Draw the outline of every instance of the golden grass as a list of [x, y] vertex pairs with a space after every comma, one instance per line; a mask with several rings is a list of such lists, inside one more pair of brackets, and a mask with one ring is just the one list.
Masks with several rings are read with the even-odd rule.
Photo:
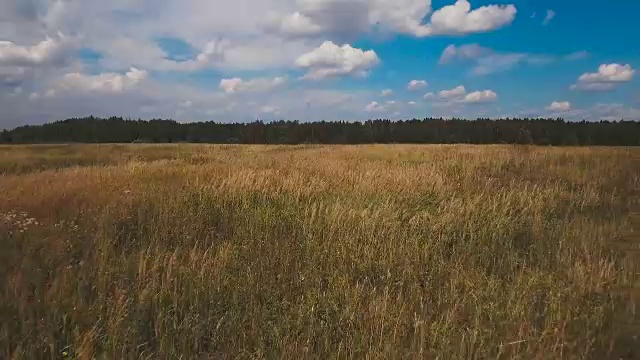
[[0, 147], [0, 359], [60, 358], [264, 358], [480, 358], [610, 358], [637, 355], [637, 317], [633, 303], [638, 272], [630, 213], [638, 207], [639, 149], [627, 148], [549, 148], [502, 146], [166, 146], [74, 145]]

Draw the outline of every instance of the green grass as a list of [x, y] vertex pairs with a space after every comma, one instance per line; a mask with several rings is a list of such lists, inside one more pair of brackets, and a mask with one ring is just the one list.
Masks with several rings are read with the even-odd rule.
[[638, 269], [634, 254], [639, 244], [629, 235], [636, 227], [629, 214], [638, 209], [639, 151], [633, 148], [548, 148], [501, 146], [174, 146], [73, 145], [69, 146], [0, 147], [0, 296], [0, 358], [62, 358], [192, 358], [221, 355], [225, 358], [523, 358], [614, 358], [639, 355], [634, 300]]

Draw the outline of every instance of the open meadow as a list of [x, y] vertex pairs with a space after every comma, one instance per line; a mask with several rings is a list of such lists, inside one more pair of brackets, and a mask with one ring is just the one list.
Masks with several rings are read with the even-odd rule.
[[511, 359], [638, 358], [640, 326], [634, 303], [640, 299], [640, 240], [637, 235], [640, 180], [640, 148], [563, 148], [520, 146], [415, 145], [316, 146], [182, 145], [57, 145], [0, 146], [0, 359], [166, 359], [227, 358]]

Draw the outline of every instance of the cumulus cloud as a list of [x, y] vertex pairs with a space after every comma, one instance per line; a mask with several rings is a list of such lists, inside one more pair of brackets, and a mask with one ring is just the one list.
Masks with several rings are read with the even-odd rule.
[[195, 72], [208, 69], [214, 69], [226, 72], [247, 70], [253, 71], [288, 68], [293, 66], [295, 57], [314, 48], [305, 42], [280, 39], [272, 36], [250, 36], [240, 38], [228, 37], [222, 37], [206, 40], [202, 44], [189, 42], [184, 39], [176, 38], [194, 52], [181, 55], [178, 61], [171, 52], [160, 46], [157, 39], [150, 39], [127, 36], [115, 36], [102, 41], [92, 40], [90, 44], [91, 48], [102, 55], [99, 63], [109, 69], [118, 70], [130, 66], [134, 66], [152, 71], [166, 71]]
[[[228, 39], [217, 39], [208, 41], [195, 57], [181, 61], [169, 60], [167, 55], [157, 44], [128, 37], [120, 37], [99, 45], [100, 52], [109, 57], [103, 61], [104, 65], [118, 68], [130, 63], [140, 66], [151, 69], [162, 71], [177, 71], [192, 72], [217, 67], [222, 67], [224, 63], [227, 59], [227, 55], [232, 46]], [[128, 54], [124, 58], [121, 54]]]
[[380, 62], [376, 53], [372, 50], [363, 51], [348, 44], [339, 46], [330, 41], [326, 41], [321, 45], [315, 49], [298, 57], [295, 63], [299, 68], [309, 70], [303, 78], [316, 80], [333, 77], [349, 75], [354, 76], [366, 76], [369, 70], [375, 66]]
[[612, 64], [604, 64], [600, 65], [598, 71], [594, 73], [585, 73], [579, 77], [577, 83], [571, 86], [571, 90], [596, 91], [606, 91], [614, 89], [619, 84], [630, 82], [633, 78], [635, 71], [630, 65], [623, 65], [614, 63]]
[[277, 33], [280, 33], [295, 37], [301, 37], [314, 36], [319, 34], [323, 31], [323, 27], [317, 24], [308, 16], [299, 12], [297, 12], [278, 18], [278, 15], [272, 15], [266, 25], [267, 29]]
[[494, 91], [488, 90], [478, 91], [466, 95], [462, 101], [462, 102], [467, 103], [478, 103], [491, 102], [496, 100], [498, 96]]
[[[423, 25], [420, 21], [428, 15], [428, 10], [426, 13], [414, 12], [409, 16], [404, 17], [400, 29], [407, 33], [420, 37], [439, 35], [446, 35], [463, 34], [485, 32], [495, 30], [503, 27], [512, 23], [517, 12], [515, 5], [493, 5], [483, 6], [473, 10], [471, 8], [471, 4], [466, 0], [458, 0], [452, 5], [448, 5], [432, 13], [429, 23]], [[399, 9], [402, 4], [397, 4]], [[413, 3], [420, 0], [414, 0]]]
[[47, 92], [47, 96], [52, 96], [62, 91], [87, 92], [112, 93], [121, 93], [136, 86], [147, 78], [148, 74], [146, 71], [132, 68], [124, 74], [110, 73], [106, 73], [98, 75], [88, 75], [80, 73], [70, 73], [66, 74], [56, 83], [55, 87]]
[[[376, 112], [378, 113], [383, 112], [388, 112], [402, 108], [402, 104], [395, 100], [390, 100], [383, 104], [373, 101], [365, 106], [365, 112]], [[408, 102], [409, 105], [416, 105], [416, 102]]]
[[[472, 6], [467, 0], [448, 0], [443, 8], [432, 8], [432, 0], [235, 0], [231, 2], [188, 0], [178, 2], [138, 0], [125, 1], [33, 0], [0, 0], [0, 33], [5, 41], [0, 44], [0, 106], [3, 110], [2, 124], [49, 120], [92, 114], [104, 116], [114, 115], [152, 117], [173, 117], [176, 113], [183, 120], [252, 121], [261, 113], [301, 119], [359, 119], [372, 98], [381, 102], [373, 107], [391, 112], [402, 107], [415, 106], [407, 99], [387, 101], [394, 92], [319, 89], [325, 84], [301, 83], [289, 90], [270, 74], [288, 74], [286, 70], [298, 67], [308, 79], [366, 75], [381, 61], [373, 50], [353, 48], [353, 41], [368, 36], [402, 34], [417, 37], [439, 35], [456, 35], [496, 30], [511, 23], [517, 11], [513, 5]], [[545, 57], [533, 54], [503, 53], [480, 46], [450, 46], [449, 54], [441, 59], [443, 64], [459, 61], [469, 61], [477, 74], [501, 71], [525, 64], [545, 63]], [[163, 77], [163, 72], [198, 72], [213, 68], [224, 79], [216, 78], [215, 89], [181, 85], [188, 78], [182, 73]], [[424, 96], [435, 104], [453, 103], [464, 109], [463, 102], [492, 98], [484, 91], [469, 94], [466, 89], [446, 100], [436, 91]], [[178, 56], [160, 42], [161, 38], [177, 39], [189, 48]], [[578, 82], [581, 88], [614, 88], [618, 82]], [[100, 55], [90, 59], [76, 56], [79, 45]], [[555, 57], [554, 61], [584, 58], [583, 54], [574, 53], [563, 57]], [[324, 40], [332, 40], [325, 54], [315, 48]], [[144, 69], [160, 76], [150, 78], [145, 71], [134, 69]], [[268, 91], [275, 87], [281, 87], [281, 91]], [[58, 31], [68, 36], [57, 36]]]
[[[154, 54], [145, 65], [161, 70], [167, 70], [193, 72], [211, 68], [226, 70], [262, 70], [272, 68], [291, 67], [296, 56], [305, 51], [311, 50], [309, 46], [295, 41], [286, 42], [280, 39], [272, 38], [246, 39], [232, 41], [226, 38], [221, 38], [208, 41], [199, 54], [192, 59], [181, 61], [169, 60], [163, 51], [160, 56]], [[153, 53], [150, 48], [148, 54]]]
[[553, 101], [547, 108], [546, 106], [546, 110], [556, 112], [563, 112], [570, 111], [572, 108], [571, 102], [565, 101], [557, 102], [559, 101]]
[[555, 18], [556, 15], [555, 11], [551, 10], [547, 10], [547, 12], [544, 20], [543, 21], [543, 25], [545, 25], [545, 26], [549, 24], [553, 18]]
[[421, 36], [451, 34], [463, 34], [470, 33], [485, 32], [498, 29], [512, 23], [517, 12], [515, 5], [490, 5], [471, 10], [471, 4], [466, 0], [457, 0], [455, 4], [443, 7], [433, 13], [430, 24], [416, 28], [416, 35]]
[[212, 62], [224, 60], [224, 52], [225, 48], [229, 46], [229, 41], [221, 40], [218, 41], [214, 40], [207, 43], [205, 47], [203, 52], [198, 55], [195, 60], [195, 66], [198, 67], [198, 66], [203, 67]]
[[467, 93], [466, 88], [463, 86], [459, 86], [455, 88], [450, 90], [444, 90], [440, 91], [438, 95], [440, 99], [452, 99], [459, 98]]
[[373, 5], [373, 1], [365, 0], [348, 1], [344, 0], [300, 0], [295, 3], [295, 12], [284, 15], [277, 13], [270, 13], [265, 24], [267, 31], [286, 37], [314, 37], [323, 35], [328, 38], [339, 39], [353, 38], [357, 34], [366, 32], [371, 25], [369, 21], [369, 15]]
[[428, 86], [428, 83], [424, 80], [411, 80], [408, 84], [408, 90], [412, 91], [416, 91], [424, 88]]
[[38, 82], [50, 77], [70, 65], [77, 50], [79, 43], [76, 38], [66, 37], [60, 34], [56, 37], [48, 37], [44, 40], [39, 40], [29, 45], [21, 45], [11, 41], [0, 41], [0, 95], [7, 94], [13, 96], [20, 95], [25, 86], [31, 88]]
[[497, 100], [498, 96], [494, 91], [490, 90], [477, 91], [470, 93], [468, 93], [466, 88], [461, 85], [449, 90], [441, 90], [438, 94], [430, 93], [425, 94], [424, 99], [427, 100], [436, 101], [441, 104], [466, 103], [476, 103], [491, 102]]
[[[458, 0], [453, 4], [437, 10], [432, 13], [431, 0], [398, 0], [394, 1], [378, 0], [298, 0], [296, 4], [296, 11], [285, 15], [273, 13], [269, 16], [266, 25], [267, 30], [286, 36], [326, 36], [351, 37], [377, 28], [384, 31], [407, 34], [420, 37], [449, 34], [464, 34], [491, 31], [505, 26], [513, 22], [517, 11], [514, 5], [493, 5], [483, 6], [472, 10], [468, 0]], [[431, 14], [430, 21], [424, 22]]]
[[382, 105], [375, 101], [373, 101], [366, 105], [365, 110], [365, 111], [370, 112], [379, 112], [386, 111], [386, 107]]
[[67, 38], [63, 36], [56, 38], [48, 38], [32, 46], [21, 46], [9, 41], [0, 41], [0, 66], [28, 66], [51, 65], [57, 65], [63, 63], [70, 58], [72, 52], [76, 49], [77, 43], [72, 39]]
[[381, 96], [385, 97], [389, 96], [393, 94], [393, 90], [389, 89], [386, 89], [381, 91]]
[[610, 64], [604, 64], [599, 67], [598, 72], [594, 73], [588, 73], [581, 75], [578, 81], [588, 83], [618, 83], [631, 81], [635, 72], [630, 65]]
[[223, 79], [221, 80], [219, 86], [224, 92], [229, 93], [258, 92], [263, 92], [272, 90], [285, 84], [287, 80], [283, 77], [267, 78], [258, 78], [249, 80], [245, 80], [235, 77], [237, 78]]

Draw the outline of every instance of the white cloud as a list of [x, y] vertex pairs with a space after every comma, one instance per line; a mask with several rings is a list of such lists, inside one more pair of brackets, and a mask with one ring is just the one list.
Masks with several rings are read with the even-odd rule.
[[[267, 31], [293, 37], [305, 36], [354, 37], [359, 34], [378, 29], [390, 32], [408, 34], [419, 37], [449, 34], [462, 34], [491, 31], [506, 26], [514, 20], [517, 11], [514, 5], [490, 5], [471, 10], [471, 4], [466, 0], [459, 0], [432, 13], [431, 0], [398, 0], [394, 1], [380, 0], [298, 0], [295, 7], [296, 11], [283, 15], [271, 12], [266, 23]], [[431, 13], [430, 21], [424, 22]]]
[[28, 66], [51, 65], [61, 64], [65, 62], [76, 48], [76, 42], [72, 39], [62, 36], [56, 38], [48, 38], [32, 46], [21, 46], [9, 41], [0, 41], [0, 66]]
[[351, 38], [357, 34], [366, 32], [371, 26], [369, 15], [375, 5], [373, 0], [357, 0], [353, 1], [341, 0], [300, 0], [295, 2], [294, 7], [297, 10], [284, 16], [276, 11], [269, 14], [265, 25], [267, 31], [286, 37], [321, 37], [333, 39], [342, 39]]
[[[81, 117], [90, 115], [107, 117], [115, 115], [134, 118], [171, 118], [181, 121], [249, 122], [258, 119], [275, 120], [281, 118], [307, 121], [334, 120], [367, 120], [364, 108], [371, 98], [377, 96], [378, 92], [364, 89], [344, 91], [338, 89], [320, 88], [316, 86], [306, 87], [304, 82], [291, 89], [285, 87], [278, 91], [259, 93], [247, 93], [239, 95], [229, 94], [219, 90], [195, 87], [150, 77], [121, 92], [68, 90], [58, 89], [54, 86], [59, 80], [52, 79], [51, 85], [37, 90], [38, 96], [33, 100], [29, 100], [29, 92], [37, 92], [28, 87], [24, 88], [24, 93], [16, 98], [0, 95], [0, 109], [4, 109], [0, 122], [0, 128], [45, 122], [73, 117]], [[46, 96], [47, 89], [57, 89], [50, 97]], [[260, 112], [277, 109], [277, 114]]]
[[168, 59], [168, 54], [155, 42], [144, 39], [125, 36], [114, 36], [113, 38], [90, 44], [91, 48], [101, 54], [101, 58], [99, 63], [103, 68], [116, 71], [131, 66], [152, 70], [161, 71], [195, 71], [204, 69], [220, 63], [223, 59], [222, 48], [224, 42], [216, 42], [217, 52], [215, 55], [211, 52], [213, 42], [208, 43], [201, 51], [197, 57], [185, 59], [179, 62]]
[[579, 82], [590, 83], [619, 83], [631, 81], [636, 71], [629, 65], [622, 65], [613, 63], [615, 64], [606, 64], [600, 65], [597, 73], [587, 73], [582, 75], [578, 80]]
[[224, 59], [224, 53], [225, 49], [229, 46], [229, 41], [223, 40], [218, 41], [214, 40], [207, 43], [204, 49], [196, 58], [193, 65], [197, 68], [202, 67], [206, 67], [208, 64], [218, 62]]
[[379, 113], [383, 112], [384, 113], [391, 114], [391, 116], [397, 116], [400, 111], [407, 109], [407, 105], [412, 106], [418, 105], [412, 101], [407, 103], [394, 100], [390, 100], [383, 104], [374, 101], [368, 104], [365, 108], [365, 112], [375, 112]]
[[136, 86], [147, 78], [148, 74], [146, 71], [132, 68], [123, 75], [115, 73], [106, 73], [98, 75], [87, 75], [80, 73], [69, 73], [64, 75], [61, 80], [56, 83], [54, 88], [49, 90], [48, 95], [52, 96], [62, 91], [89, 92], [114, 93], [121, 93]]
[[365, 110], [365, 111], [370, 112], [379, 112], [386, 111], [386, 107], [382, 105], [375, 101], [372, 102], [366, 105]]
[[413, 91], [419, 90], [424, 88], [428, 86], [428, 83], [424, 80], [411, 80], [408, 84], [408, 90]]
[[[91, 0], [1, 0], [3, 4], [8, 1], [33, 4], [34, 10], [29, 25], [14, 8], [21, 5], [7, 7], [9, 23], [5, 22], [4, 8], [0, 6], [0, 35], [19, 43], [32, 43], [35, 34], [54, 34], [60, 31], [66, 34], [81, 34], [84, 45], [100, 52], [105, 57], [99, 62], [110, 71], [120, 71], [131, 66], [152, 70], [195, 71], [206, 68], [229, 70], [255, 70], [292, 66], [296, 56], [311, 49], [310, 45], [296, 41], [291, 41], [266, 34], [261, 24], [268, 11], [288, 12], [295, 9], [293, 1], [271, 0], [235, 0], [231, 2], [192, 0], [172, 1], [126, 0], [101, 1]], [[185, 42], [198, 52], [193, 58], [182, 62], [173, 62], [157, 44], [158, 38], [174, 38]], [[135, 45], [122, 52], [123, 38]], [[219, 47], [211, 50], [212, 43]]]
[[569, 111], [573, 108], [572, 107], [571, 103], [567, 101], [557, 102], [559, 101], [553, 101], [547, 108], [546, 106], [546, 110], [557, 112], [564, 112]]
[[244, 81], [246, 80], [239, 78], [222, 79], [219, 85], [220, 89], [227, 93], [259, 92], [269, 91], [285, 84], [287, 80], [283, 77], [278, 77], [274, 78], [258, 78]]
[[296, 65], [301, 68], [309, 70], [304, 78], [317, 80], [327, 78], [347, 75], [358, 76], [366, 76], [369, 70], [379, 63], [379, 59], [376, 53], [372, 50], [365, 51], [355, 48], [348, 44], [342, 46], [338, 46], [331, 41], [325, 41], [321, 46], [311, 51], [300, 56], [296, 61]]
[[303, 37], [310, 36], [314, 36], [319, 34], [324, 30], [321, 26], [315, 23], [310, 17], [299, 12], [295, 12], [295, 13], [283, 16], [282, 18], [278, 18], [277, 15], [273, 16], [266, 24], [268, 30], [278, 33], [286, 34], [295, 37], [299, 36]]
[[491, 90], [477, 91], [470, 93], [468, 93], [465, 87], [461, 85], [449, 90], [441, 90], [438, 94], [430, 93], [425, 94], [424, 99], [438, 101], [433, 105], [446, 106], [456, 103], [479, 103], [495, 101], [498, 97], [496, 93]]
[[466, 95], [467, 92], [465, 87], [463, 86], [459, 86], [455, 88], [450, 90], [444, 90], [440, 91], [438, 95], [440, 99], [456, 99]]
[[457, 0], [455, 4], [443, 7], [433, 13], [430, 24], [416, 28], [416, 35], [421, 36], [451, 34], [463, 34], [470, 33], [485, 32], [501, 28], [512, 23], [517, 12], [515, 5], [490, 5], [471, 10], [471, 4], [466, 0]]
[[547, 12], [544, 20], [543, 21], [543, 25], [545, 25], [545, 26], [549, 24], [553, 18], [555, 18], [556, 15], [555, 11], [551, 10], [547, 10]]
[[[7, 95], [15, 97], [21, 95], [22, 91], [33, 92], [38, 84], [54, 76], [59, 76], [59, 73], [65, 70], [70, 71], [70, 67], [74, 64], [73, 58], [78, 48], [79, 43], [77, 38], [67, 37], [60, 34], [56, 37], [48, 37], [44, 40], [38, 40], [29, 45], [20, 45], [11, 41], [0, 41], [0, 96]], [[0, 22], [0, 34], [2, 31], [2, 22]]]
[[477, 103], [490, 102], [495, 101], [498, 97], [496, 93], [490, 90], [485, 90], [483, 91], [477, 91], [466, 95], [462, 102], [469, 103]]
[[386, 89], [381, 91], [381, 96], [385, 97], [389, 96], [393, 94], [393, 90], [389, 89]]
[[218, 66], [224, 70], [228, 69], [235, 70], [259, 70], [275, 68], [289, 68], [294, 66], [294, 62], [297, 56], [312, 49], [310, 45], [297, 41], [286, 41], [281, 39], [270, 37], [255, 37], [255, 38], [239, 40], [235, 42], [231, 42], [224, 51], [224, 59]]
[[[394, 39], [393, 34], [424, 36], [490, 31], [510, 24], [516, 12], [515, 6], [481, 6], [474, 2], [449, 0], [437, 4], [450, 4], [442, 9], [432, 8], [432, 0], [235, 0], [230, 2], [197, 0], [167, 1], [133, 0], [0, 0], [0, 35], [4, 41], [0, 47], [0, 108], [4, 110], [0, 126], [94, 114], [104, 116], [114, 115], [152, 117], [172, 117], [180, 111], [180, 120], [252, 121], [263, 110], [276, 110], [282, 118], [317, 119], [358, 119], [371, 99], [379, 99], [378, 108], [386, 108], [390, 113], [409, 104], [409, 98], [388, 103], [392, 93], [383, 94], [373, 86], [364, 86], [364, 90], [341, 91], [321, 87], [331, 83], [299, 83], [291, 89], [284, 86], [278, 91], [266, 91], [274, 85], [273, 74], [289, 74], [301, 54], [311, 53], [323, 40], [331, 40], [334, 45], [351, 44], [360, 39]], [[477, 47], [453, 47], [454, 55], [442, 62], [469, 61], [477, 73], [488, 73], [546, 61], [531, 54], [513, 54], [484, 49]], [[338, 76], [361, 76], [371, 71], [380, 59], [371, 60], [334, 54], [300, 67], [309, 79]], [[218, 74], [214, 86], [191, 87], [181, 84], [198, 75], [172, 74], [163, 77], [163, 72], [198, 72], [215, 68], [207, 75]], [[177, 55], [158, 39], [174, 39], [186, 43], [188, 50]], [[437, 91], [427, 96], [437, 104], [451, 102], [463, 110], [465, 94], [449, 99], [439, 99]], [[101, 54], [98, 58], [89, 60], [75, 57], [79, 45]], [[612, 88], [618, 83], [578, 82], [581, 88]], [[130, 68], [144, 69], [158, 75], [137, 77], [126, 70]], [[220, 77], [231, 81], [218, 88]], [[56, 36], [59, 31], [68, 37]]]
[[599, 66], [598, 72], [594, 73], [585, 73], [579, 77], [577, 83], [571, 86], [571, 90], [594, 91], [606, 91], [613, 90], [617, 84], [629, 82], [634, 78], [635, 70], [629, 65], [614, 64], [603, 64]]
[[225, 71], [246, 70], [261, 70], [275, 68], [285, 68], [293, 66], [294, 58], [301, 53], [310, 50], [312, 47], [298, 41], [286, 41], [272, 37], [255, 37], [232, 40], [225, 38], [219, 38], [207, 41], [199, 47], [189, 43], [197, 51], [197, 55], [182, 61], [176, 61], [169, 59], [169, 55], [153, 40], [128, 37], [117, 37], [112, 39], [107, 39], [103, 42], [92, 42], [91, 46], [105, 57], [99, 63], [110, 69], [119, 69], [134, 66], [151, 70], [164, 71], [176, 71], [193, 72], [212, 68]]

